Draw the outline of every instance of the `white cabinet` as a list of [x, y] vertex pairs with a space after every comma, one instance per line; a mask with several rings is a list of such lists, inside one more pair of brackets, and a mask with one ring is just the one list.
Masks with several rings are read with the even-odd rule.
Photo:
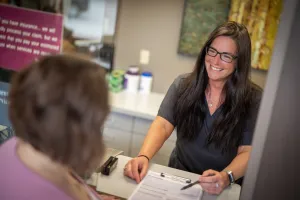
[[133, 131], [135, 134], [139, 134], [146, 135], [153, 121], [151, 120], [139, 118], [135, 118], [134, 122], [133, 123]]
[[[107, 147], [114, 148], [124, 151], [124, 155], [133, 157], [137, 156], [141, 148], [146, 135], [151, 125], [152, 120], [140, 118], [114, 112], [112, 112], [108, 118], [105, 124], [104, 131], [104, 140]], [[151, 162], [167, 166], [169, 159], [171, 153], [175, 146], [176, 140], [176, 131], [174, 131], [168, 140], [164, 144], [154, 157]]]
[[[161, 148], [152, 159], [152, 162], [163, 165], [167, 166], [168, 164], [169, 158], [171, 153], [175, 146], [175, 142], [169, 141], [167, 140]], [[133, 157], [137, 155], [143, 143], [145, 136], [143, 135], [133, 134], [132, 140], [131, 151], [131, 156]]]
[[[135, 134], [139, 134], [146, 135], [152, 123], [152, 120], [145, 119], [139, 118], [135, 118], [133, 122], [133, 133]], [[174, 130], [170, 137], [169, 137], [167, 141], [171, 141], [176, 142], [177, 138], [177, 134], [176, 130]]]
[[105, 123], [105, 127], [117, 129], [121, 130], [130, 131], [132, 130], [133, 119], [134, 117], [127, 115], [119, 113], [113, 112], [111, 112], [107, 119]]
[[126, 156], [130, 156], [130, 146], [132, 134], [131, 129], [132, 131], [132, 125], [134, 117], [118, 113], [112, 112], [109, 116], [105, 123], [103, 132], [104, 140], [105, 143], [107, 147], [118, 149], [124, 151], [124, 155]]
[[130, 146], [131, 136], [132, 136], [131, 132], [126, 131], [112, 128], [104, 128], [103, 135], [104, 140], [106, 147], [112, 148], [124, 151], [124, 155], [126, 156], [130, 156]]

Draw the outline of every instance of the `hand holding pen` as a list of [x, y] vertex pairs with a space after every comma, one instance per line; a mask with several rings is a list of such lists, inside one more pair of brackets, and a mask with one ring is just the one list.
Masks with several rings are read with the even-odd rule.
[[[200, 177], [199, 180], [198, 180], [187, 185], [181, 188], [181, 190], [185, 190], [197, 184], [200, 184]], [[210, 174], [207, 176], [214, 176], [214, 174]]]
[[227, 176], [226, 172], [220, 172], [213, 170], [207, 170], [203, 172], [203, 173], [199, 178], [199, 180], [192, 183], [182, 188], [182, 190], [189, 188], [196, 184], [200, 184], [203, 190], [208, 193], [211, 194], [219, 194], [229, 185], [228, 174]]

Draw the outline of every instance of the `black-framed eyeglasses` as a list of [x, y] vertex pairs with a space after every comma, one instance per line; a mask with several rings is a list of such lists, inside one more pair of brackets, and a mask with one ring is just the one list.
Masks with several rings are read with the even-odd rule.
[[218, 52], [215, 48], [211, 47], [206, 47], [206, 54], [210, 56], [215, 57], [219, 54], [220, 54], [221, 61], [222, 59], [225, 62], [230, 63], [235, 59], [239, 56], [236, 56], [229, 53], [223, 52]]

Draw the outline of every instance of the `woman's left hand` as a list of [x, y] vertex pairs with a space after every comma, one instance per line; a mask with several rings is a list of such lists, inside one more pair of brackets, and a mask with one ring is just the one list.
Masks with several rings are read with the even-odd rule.
[[219, 194], [230, 184], [228, 176], [226, 172], [220, 172], [213, 170], [210, 169], [203, 172], [199, 179], [201, 185], [204, 191], [210, 194]]

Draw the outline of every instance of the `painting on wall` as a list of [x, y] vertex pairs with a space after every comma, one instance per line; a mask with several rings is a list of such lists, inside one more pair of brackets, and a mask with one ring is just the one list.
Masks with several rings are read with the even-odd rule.
[[276, 37], [278, 27], [283, 6], [283, 0], [265, 0], [263, 1], [253, 0], [185, 0], [185, 3], [180, 36], [178, 51], [180, 54], [192, 56], [197, 56], [208, 37], [215, 27], [226, 21], [235, 21], [244, 24], [247, 28], [250, 35], [252, 46], [252, 53], [251, 64], [252, 68], [265, 71], [269, 69]]
[[180, 38], [179, 42], [178, 51], [180, 54], [192, 56], [197, 56], [209, 35], [214, 29], [218, 25], [228, 20], [229, 13], [230, 9], [230, 0], [185, 0], [184, 12], [182, 22]]
[[246, 25], [251, 38], [252, 48], [252, 53], [251, 64], [252, 68], [261, 70], [266, 71], [269, 69], [278, 28], [280, 17], [282, 11], [283, 5], [283, 0], [266, 0], [262, 1], [254, 0], [231, 0], [231, 8], [229, 18], [229, 20], [238, 22]]

